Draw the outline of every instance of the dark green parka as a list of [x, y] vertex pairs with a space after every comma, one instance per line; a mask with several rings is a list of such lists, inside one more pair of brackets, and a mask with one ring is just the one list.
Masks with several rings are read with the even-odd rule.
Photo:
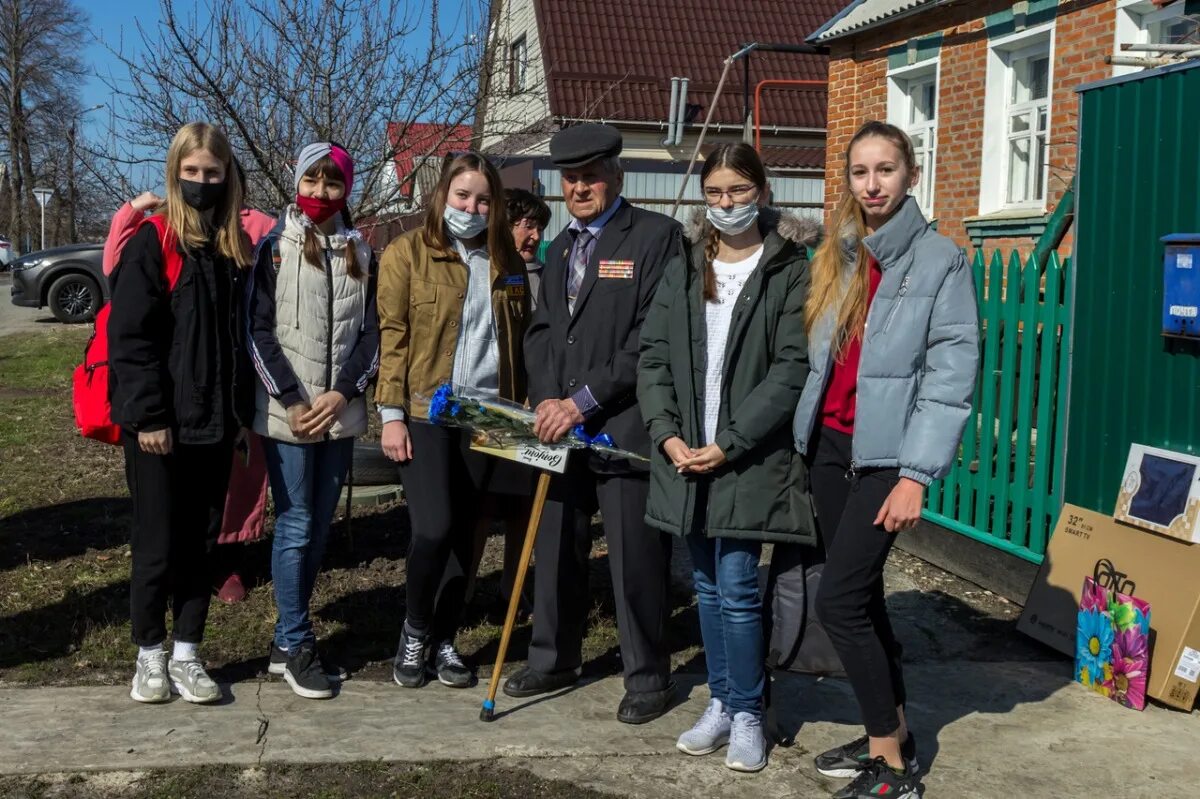
[[645, 521], [677, 536], [695, 531], [698, 481], [710, 481], [705, 529], [708, 536], [812, 544], [817, 539], [806, 468], [792, 441], [790, 423], [809, 370], [803, 308], [810, 279], [805, 247], [815, 242], [821, 228], [815, 223], [765, 208], [758, 223], [764, 236], [764, 252], [734, 306], [726, 345], [721, 403], [715, 442], [725, 453], [728, 462], [707, 476], [679, 475], [660, 445], [674, 435], [693, 448], [702, 447], [706, 346], [705, 302], [703, 296], [704, 249], [711, 229], [700, 211], [689, 228], [688, 258], [669, 265], [642, 328], [637, 397], [652, 443], [651, 485]]

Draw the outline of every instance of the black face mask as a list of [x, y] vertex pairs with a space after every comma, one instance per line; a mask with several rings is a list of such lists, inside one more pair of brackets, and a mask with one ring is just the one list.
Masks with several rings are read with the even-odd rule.
[[207, 211], [215, 207], [224, 195], [226, 188], [225, 182], [213, 183], [202, 182], [180, 179], [179, 184], [184, 202], [198, 211]]

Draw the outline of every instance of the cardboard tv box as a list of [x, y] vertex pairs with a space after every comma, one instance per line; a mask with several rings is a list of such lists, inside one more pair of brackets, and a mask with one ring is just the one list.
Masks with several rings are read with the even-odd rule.
[[1030, 592], [1017, 630], [1074, 658], [1078, 609], [1084, 578], [1091, 575], [1103, 585], [1148, 601], [1151, 607], [1151, 653], [1147, 695], [1165, 704], [1190, 712], [1200, 686], [1200, 547], [1118, 523], [1112, 517], [1071, 505], [1064, 505], [1042, 566]]

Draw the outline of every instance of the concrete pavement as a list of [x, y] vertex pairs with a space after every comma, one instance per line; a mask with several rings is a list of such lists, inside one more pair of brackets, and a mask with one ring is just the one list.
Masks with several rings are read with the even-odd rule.
[[[497, 699], [499, 718], [488, 725], [477, 720], [485, 685], [459, 692], [434, 685], [415, 691], [380, 682], [348, 681], [339, 697], [325, 703], [299, 699], [281, 681], [246, 682], [228, 686], [225, 703], [207, 708], [176, 700], [165, 706], [136, 705], [123, 687], [0, 689], [0, 774], [165, 768], [217, 762], [250, 766], [270, 762], [318, 763], [363, 760], [409, 761], [499, 759], [544, 777], [563, 779], [619, 795], [665, 799], [701, 796], [824, 797], [841, 783], [820, 778], [810, 767], [812, 754], [859, 734], [850, 689], [843, 681], [785, 675], [777, 690], [782, 728], [797, 735], [794, 747], [774, 749], [767, 770], [757, 775], [736, 774], [723, 768], [721, 754], [695, 759], [676, 752], [673, 739], [703, 710], [708, 691], [684, 674], [678, 704], [664, 718], [636, 728], [617, 723], [613, 715], [622, 690], [618, 677], [594, 681], [553, 697], [528, 700]], [[1067, 661], [1022, 663], [958, 661], [910, 666], [906, 676], [911, 689], [909, 717], [918, 738], [928, 797], [1076, 797], [1105, 794], [1126, 797], [1189, 796], [1200, 768], [1195, 754], [1200, 717], [1153, 707], [1142, 713], [1124, 709], [1071, 683]]]
[[12, 278], [11, 273], [4, 272], [0, 274], [0, 336], [16, 333], [52, 329], [60, 325], [47, 308], [37, 309], [14, 306], [11, 301], [11, 290]]

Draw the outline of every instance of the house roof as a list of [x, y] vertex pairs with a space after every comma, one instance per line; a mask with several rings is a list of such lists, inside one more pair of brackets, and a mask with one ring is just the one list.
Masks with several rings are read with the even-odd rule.
[[[687, 102], [699, 108], [694, 119], [702, 121], [722, 72], [724, 59], [749, 42], [799, 44], [842, 6], [842, 0], [755, 0], [751, 2], [725, 2], [721, 0], [607, 0], [603, 3], [581, 0], [535, 0], [551, 114], [568, 119], [601, 119], [611, 121], [665, 122], [669, 117], [672, 75], [689, 78]], [[765, 126], [824, 129], [826, 124], [826, 89], [822, 88], [772, 88], [763, 94], [762, 121]], [[763, 79], [827, 80], [827, 58], [823, 56], [760, 52], [752, 54], [750, 76], [752, 85]], [[742, 67], [740, 62], [732, 67], [712, 121], [727, 124], [742, 124]]]
[[875, 27], [897, 17], [904, 16], [922, 10], [922, 7], [937, 4], [946, 0], [854, 0], [808, 36], [807, 42], [821, 44]]
[[401, 195], [411, 198], [413, 185], [412, 175], [417, 161], [424, 156], [439, 158], [450, 152], [470, 149], [472, 134], [471, 126], [415, 122], [389, 122], [387, 126], [388, 142], [396, 150], [394, 158], [397, 180], [401, 181]]
[[761, 148], [761, 157], [764, 164], [768, 169], [789, 169], [824, 170], [826, 165], [826, 149], [822, 147], [782, 145], [772, 145], [764, 144]]

